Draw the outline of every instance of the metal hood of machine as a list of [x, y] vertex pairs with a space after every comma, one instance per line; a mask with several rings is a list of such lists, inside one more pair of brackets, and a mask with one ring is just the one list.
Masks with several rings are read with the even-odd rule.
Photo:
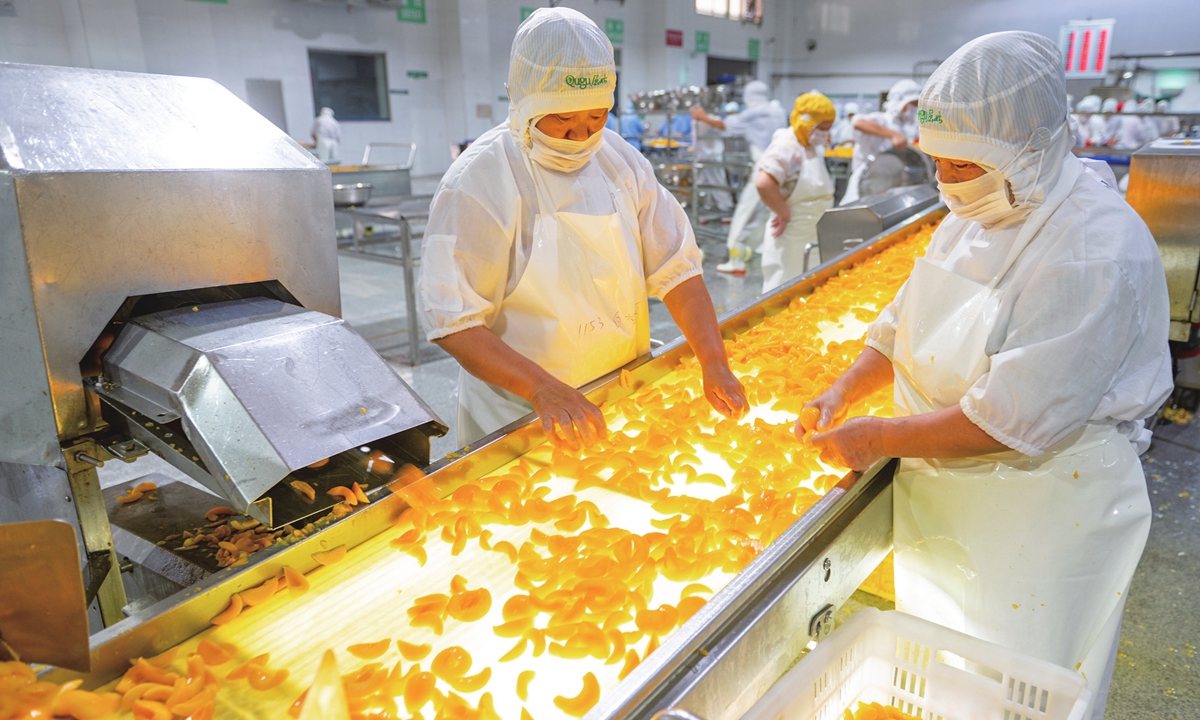
[[62, 464], [59, 443], [97, 428], [96, 405], [85, 396], [80, 363], [127, 300], [167, 293], [270, 283], [280, 286], [279, 298], [328, 315], [340, 315], [330, 171], [285, 134], [219, 84], [206, 79], [30, 65], [0, 64], [0, 341], [5, 349], [0, 369], [0, 462], [40, 465]]
[[[341, 319], [271, 299], [253, 298], [159, 312], [131, 320], [103, 359], [104, 375], [91, 386], [125, 415], [134, 436], [268, 526], [279, 524], [269, 503], [255, 507], [265, 493], [292, 472], [347, 450], [419, 428], [419, 436], [386, 446], [396, 461], [424, 464], [428, 457], [428, 436], [444, 434], [445, 427], [371, 347]], [[168, 428], [179, 419], [186, 439], [165, 440], [155, 428]]]

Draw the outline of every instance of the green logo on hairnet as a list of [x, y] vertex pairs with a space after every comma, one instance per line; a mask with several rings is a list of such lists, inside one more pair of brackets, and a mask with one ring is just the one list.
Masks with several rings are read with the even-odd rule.
[[577, 76], [569, 75], [565, 77], [564, 82], [570, 87], [577, 89], [585, 89], [604, 85], [608, 83], [608, 79], [607, 74], [597, 74], [590, 76]]
[[944, 122], [943, 117], [940, 111], [932, 110], [918, 110], [918, 121], [923, 124], [936, 123], [941, 124]]

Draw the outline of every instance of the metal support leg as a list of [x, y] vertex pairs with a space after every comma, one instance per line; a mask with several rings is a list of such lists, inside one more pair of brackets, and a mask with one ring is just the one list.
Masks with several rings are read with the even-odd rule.
[[102, 618], [106, 627], [124, 619], [123, 609], [128, 601], [122, 580], [107, 513], [96, 470], [99, 457], [103, 457], [93, 443], [87, 442], [64, 449], [67, 465], [67, 472], [78, 515], [83, 542], [88, 553], [107, 551], [112, 555], [106, 578], [100, 587], [97, 597]]
[[415, 292], [415, 284], [413, 266], [413, 255], [411, 246], [412, 234], [411, 226], [405, 218], [401, 217], [399, 221], [400, 233], [400, 246], [403, 263], [406, 308], [410, 350], [410, 363], [414, 367], [419, 366], [420, 339]]
[[357, 253], [362, 253], [362, 242], [364, 238], [364, 225], [362, 221], [358, 219], [355, 219], [353, 225], [353, 250]]

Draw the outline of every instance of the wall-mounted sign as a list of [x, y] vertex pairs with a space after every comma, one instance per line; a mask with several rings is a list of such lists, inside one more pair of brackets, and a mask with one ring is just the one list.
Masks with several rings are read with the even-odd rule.
[[748, 58], [754, 60], [759, 59], [760, 51], [760, 41], [756, 38], [751, 38], [748, 42]]
[[520, 12], [521, 22], [523, 22], [537, 9], [530, 7], [521, 7]]
[[668, 29], [666, 32], [666, 45], [670, 47], [683, 47], [683, 30], [676, 30]]
[[1112, 18], [1101, 20], [1071, 21], [1060, 28], [1059, 44], [1067, 78], [1102, 78], [1106, 76], [1108, 68], [1108, 60], [1111, 48], [1113, 29], [1115, 22]]
[[416, 79], [425, 79], [429, 77], [429, 73], [427, 71], [413, 70], [409, 70], [405, 73], [408, 77]]
[[623, 20], [617, 19], [605, 19], [605, 32], [610, 42], [616, 44], [623, 43], [624, 35], [624, 25]]
[[695, 38], [695, 52], [700, 53], [708, 53], [710, 48], [710, 33], [706, 31], [696, 31]]
[[402, 4], [397, 13], [397, 17], [400, 22], [418, 23], [422, 24], [426, 23], [425, 0], [402, 0]]

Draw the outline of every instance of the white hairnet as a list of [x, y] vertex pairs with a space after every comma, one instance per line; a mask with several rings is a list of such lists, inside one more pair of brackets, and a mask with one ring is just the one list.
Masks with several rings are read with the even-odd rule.
[[1102, 102], [1100, 97], [1096, 95], [1087, 95], [1081, 99], [1075, 108], [1077, 112], [1086, 113], [1091, 113], [1100, 112]]
[[921, 94], [922, 86], [910, 79], [903, 79], [896, 82], [889, 91], [884, 110], [890, 115], [897, 116], [908, 103], [917, 101]]
[[1116, 98], [1111, 97], [1104, 100], [1100, 111], [1107, 113], [1116, 112], [1119, 104]]
[[746, 84], [743, 90], [743, 100], [747, 108], [753, 108], [768, 103], [770, 100], [769, 88], [765, 82], [755, 80]]
[[1001, 168], [1014, 193], [1017, 207], [1037, 207], [1055, 181], [1074, 141], [1068, 127], [1064, 69], [1057, 44], [1041, 35], [1027, 32], [1001, 32], [982, 36], [963, 45], [934, 71], [921, 94], [919, 106], [921, 149], [932, 156], [973, 162], [991, 169]]
[[326, 107], [321, 107], [319, 114], [322, 116], [330, 117], [334, 117], [334, 112], [332, 108]]
[[528, 126], [542, 116], [553, 113], [566, 113], [597, 108], [612, 109], [616, 76], [612, 44], [595, 23], [580, 12], [562, 7], [537, 9], [520, 25], [512, 45], [508, 82], [510, 131], [520, 146], [527, 149], [532, 145]]
[[1137, 112], [1137, 103], [1133, 100], [1129, 100], [1124, 103], [1121, 108], [1120, 112], [1123, 114], [1133, 114]]
[[843, 107], [843, 111], [845, 116], [854, 115], [859, 114], [860, 110], [859, 105], [855, 102], [846, 102]]
[[736, 101], [729, 101], [722, 106], [723, 112], [728, 113], [735, 113], [739, 111], [740, 107]]
[[1150, 114], [1154, 112], [1154, 100], [1147, 98], [1138, 102], [1136, 108], [1136, 112], [1143, 114]]
[[1155, 106], [1157, 112], [1166, 113], [1170, 111], [1170, 104], [1168, 100], [1163, 99], [1158, 101]]

